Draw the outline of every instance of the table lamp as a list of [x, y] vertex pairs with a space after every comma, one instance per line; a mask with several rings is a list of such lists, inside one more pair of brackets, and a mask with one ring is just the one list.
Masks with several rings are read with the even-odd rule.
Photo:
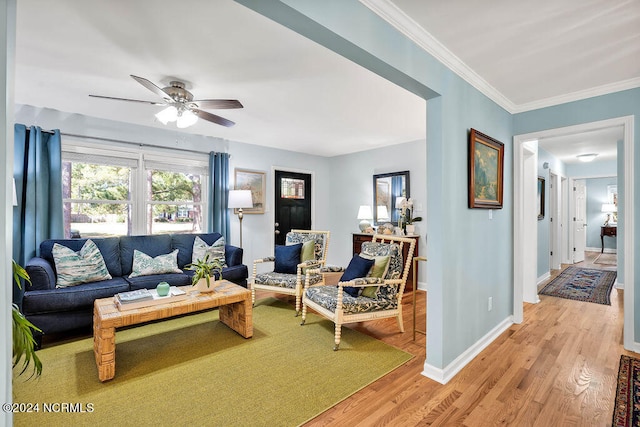
[[617, 207], [615, 204], [605, 203], [607, 204], [602, 204], [601, 209], [602, 212], [607, 214], [607, 218], [603, 226], [607, 226], [610, 222], [612, 223], [615, 221], [612, 221], [614, 212], [617, 212]]
[[357, 218], [361, 220], [359, 224], [359, 228], [361, 232], [364, 232], [367, 228], [371, 227], [370, 219], [373, 219], [372, 211], [371, 206], [367, 205], [363, 205], [359, 207]]
[[238, 213], [240, 234], [240, 247], [242, 247], [242, 228], [243, 212], [243, 208], [253, 208], [252, 195], [250, 190], [230, 190], [228, 197], [228, 208], [238, 209]]

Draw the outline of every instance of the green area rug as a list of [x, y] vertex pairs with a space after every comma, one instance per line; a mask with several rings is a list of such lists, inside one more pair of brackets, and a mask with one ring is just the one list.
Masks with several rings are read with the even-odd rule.
[[[48, 346], [38, 352], [44, 367], [42, 377], [28, 381], [21, 377], [13, 378], [13, 398], [16, 403], [39, 404], [39, 413], [15, 413], [14, 426], [55, 425], [94, 426], [200, 425], [215, 426], [295, 426], [307, 421], [411, 359], [411, 355], [370, 337], [343, 327], [340, 351], [332, 352], [334, 324], [311, 314], [303, 327], [291, 306], [276, 299], [269, 298], [256, 303], [254, 310], [254, 338], [245, 339], [218, 321], [218, 311], [211, 311], [119, 331], [116, 336], [116, 374], [113, 380], [103, 383], [99, 382], [93, 351], [93, 339], [89, 338]], [[58, 408], [59, 412], [44, 412], [46, 403], [49, 411]]]
[[575, 267], [568, 267], [563, 271], [538, 293], [557, 297], [601, 304], [610, 305], [610, 294], [617, 275], [616, 271], [612, 271], [593, 269], [587, 269]]

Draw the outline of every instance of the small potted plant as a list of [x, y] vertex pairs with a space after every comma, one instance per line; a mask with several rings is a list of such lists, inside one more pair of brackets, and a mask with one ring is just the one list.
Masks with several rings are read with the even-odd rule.
[[203, 260], [199, 259], [185, 266], [185, 269], [194, 271], [195, 272], [192, 278], [192, 285], [197, 287], [198, 291], [203, 292], [213, 292], [214, 290], [213, 286], [211, 286], [211, 277], [215, 278], [216, 274], [221, 278], [222, 268], [223, 270], [223, 264], [220, 260], [216, 258], [209, 260], [209, 254], [206, 254]]

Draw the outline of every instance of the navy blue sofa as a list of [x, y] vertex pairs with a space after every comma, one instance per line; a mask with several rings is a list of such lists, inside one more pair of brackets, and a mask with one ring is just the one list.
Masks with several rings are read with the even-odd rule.
[[[131, 236], [92, 239], [100, 250], [112, 279], [62, 288], [56, 288], [56, 272], [52, 252], [54, 242], [63, 245], [75, 251], [79, 251], [88, 239], [56, 239], [43, 241], [40, 246], [40, 256], [30, 259], [25, 268], [31, 279], [31, 285], [27, 284], [21, 303], [22, 310], [28, 320], [41, 329], [45, 335], [93, 326], [93, 303], [95, 299], [109, 297], [121, 292], [143, 288], [154, 289], [160, 281], [165, 281], [174, 286], [190, 285], [193, 271], [185, 270], [181, 273], [163, 274], [128, 278], [132, 270], [134, 249], [153, 257], [179, 249], [177, 260], [180, 270], [191, 262], [193, 243], [197, 235], [210, 246], [222, 236], [218, 233], [186, 234]], [[227, 267], [222, 270], [222, 277], [245, 287], [247, 286], [248, 268], [243, 263], [243, 248], [228, 245], [224, 248]]]

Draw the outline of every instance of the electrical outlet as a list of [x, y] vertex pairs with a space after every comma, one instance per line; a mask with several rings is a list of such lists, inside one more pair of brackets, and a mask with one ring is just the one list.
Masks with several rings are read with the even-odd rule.
[[488, 300], [488, 311], [491, 311], [492, 309], [492, 297], [489, 297]]

